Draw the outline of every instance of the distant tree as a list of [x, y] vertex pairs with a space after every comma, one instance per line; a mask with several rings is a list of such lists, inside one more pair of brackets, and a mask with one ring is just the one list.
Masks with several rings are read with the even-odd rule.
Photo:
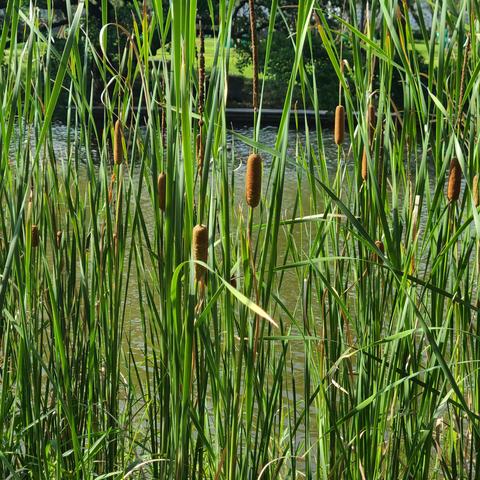
[[[277, 14], [272, 40], [267, 77], [272, 84], [273, 88], [269, 88], [269, 94], [276, 96], [271, 100], [281, 103], [291, 74], [295, 55], [290, 32], [295, 32], [298, 2], [289, 0], [279, 0], [278, 7], [281, 11], [282, 15]], [[321, 100], [322, 108], [333, 109], [337, 102], [336, 95], [338, 88], [338, 80], [319, 36], [313, 16], [312, 19], [312, 55], [307, 43], [303, 53], [303, 59], [307, 72], [314, 73], [317, 83], [326, 94]], [[244, 68], [251, 63], [251, 51], [248, 0], [240, 0], [236, 5], [232, 36], [235, 42], [239, 69]], [[270, 21], [271, 0], [256, 0], [257, 33], [259, 41], [259, 61], [260, 69], [264, 65], [266, 49], [266, 38]], [[340, 1], [330, 0], [325, 2], [325, 8], [331, 12], [336, 8], [336, 13], [340, 13]]]

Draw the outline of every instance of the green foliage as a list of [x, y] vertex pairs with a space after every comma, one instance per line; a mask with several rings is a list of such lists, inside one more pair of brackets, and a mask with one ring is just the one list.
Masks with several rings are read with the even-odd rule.
[[[265, 95], [265, 101], [272, 105], [282, 105], [290, 78], [295, 58], [295, 53], [292, 47], [292, 41], [286, 32], [275, 30], [272, 34], [272, 45], [267, 73], [265, 77], [268, 85]], [[306, 48], [303, 54], [304, 67], [307, 74], [311, 75], [315, 74], [317, 85], [321, 86], [322, 95], [319, 100], [320, 109], [333, 111], [338, 101], [338, 81], [319, 36], [313, 34], [312, 42], [313, 57]], [[237, 59], [239, 71], [251, 66], [251, 53], [249, 47], [244, 44], [240, 40], [237, 44]], [[294, 101], [302, 104], [302, 94], [300, 86], [300, 79], [295, 83]], [[265, 63], [266, 42], [261, 41], [259, 51], [259, 62], [261, 66]], [[312, 106], [311, 100], [307, 99], [308, 107]]]
[[[65, 42], [53, 42], [50, 29], [41, 25], [34, 9], [22, 11], [19, 0], [9, 0], [0, 38], [0, 478], [71, 479], [246, 479], [345, 478], [354, 480], [472, 478], [480, 477], [480, 345], [479, 316], [480, 253], [478, 103], [480, 53], [478, 1], [433, 2], [433, 32], [421, 27], [421, 54], [403, 1], [372, 1], [365, 29], [353, 1], [347, 2], [350, 16], [333, 25], [322, 5], [311, 0], [300, 0], [292, 14], [292, 55], [275, 31], [282, 13], [272, 1], [265, 38], [281, 53], [280, 61], [264, 52], [265, 73], [285, 77], [279, 128], [262, 130], [262, 109], [256, 114], [254, 130], [236, 131], [225, 121], [234, 3], [221, 0], [211, 7], [217, 19], [212, 60], [204, 103], [200, 95], [196, 2], [152, 2], [153, 14], [147, 14], [137, 1], [127, 37], [116, 25], [103, 26], [77, 12], [70, 21]], [[335, 92], [345, 109], [346, 141], [337, 146], [318, 118], [311, 124], [293, 112], [295, 99], [318, 111], [327, 86], [320, 81], [326, 55], [342, 89]], [[245, 205], [245, 164], [251, 150], [264, 157], [261, 202], [254, 210]], [[208, 228], [207, 283], [196, 282], [192, 230], [199, 223]], [[67, 95], [62, 128], [53, 120], [63, 91]], [[150, 56], [153, 34], [164, 40], [154, 61]], [[165, 198], [159, 198], [158, 173], [166, 173]], [[123, 163], [113, 164], [112, 146], [123, 151]], [[99, 110], [91, 87], [95, 82], [103, 99]], [[449, 183], [460, 189], [457, 201], [448, 198]], [[98, 27], [98, 46], [89, 36]], [[290, 76], [282, 65], [289, 56]], [[392, 101], [396, 88], [402, 101]]]

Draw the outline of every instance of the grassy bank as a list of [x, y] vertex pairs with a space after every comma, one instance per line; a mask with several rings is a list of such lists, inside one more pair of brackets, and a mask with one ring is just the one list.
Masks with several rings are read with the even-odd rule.
[[[351, 52], [351, 62], [343, 62], [341, 45], [324, 9], [313, 0], [299, 0], [292, 42], [296, 58], [284, 98], [282, 119], [272, 147], [264, 141], [260, 130], [263, 78], [259, 85], [259, 110], [252, 136], [229, 130], [225, 116], [233, 2], [218, 2], [218, 35], [207, 84], [197, 49], [196, 2], [172, 2], [167, 16], [157, 0], [151, 18], [139, 7], [132, 32], [111, 24], [100, 31], [99, 50], [89, 39], [89, 20], [84, 3], [71, 16], [66, 43], [60, 50], [39, 23], [34, 9], [19, 10], [19, 0], [9, 0], [0, 35], [0, 371], [0, 478], [73, 479], [141, 478], [278, 479], [302, 478], [391, 479], [475, 478], [479, 477], [480, 339], [478, 330], [480, 231], [478, 184], [479, 2], [432, 2], [433, 31], [422, 30], [426, 67], [422, 67], [407, 13], [392, 0], [372, 1], [366, 28], [360, 30], [354, 1], [348, 3], [349, 16], [338, 24]], [[298, 136], [289, 131], [289, 114], [294, 114], [293, 89], [299, 83], [302, 102], [318, 108], [323, 89], [304, 65], [301, 53], [316, 54], [310, 40], [320, 35], [338, 79], [345, 120], [338, 113], [335, 149], [317, 121], [312, 129], [297, 117]], [[52, 119], [59, 97], [67, 92], [66, 150], [60, 155]], [[113, 32], [128, 39], [116, 61], [109, 57], [108, 34]], [[148, 40], [155, 34], [171, 45], [152, 63]], [[105, 109], [102, 123], [92, 115], [98, 84]], [[392, 102], [392, 81], [401, 78], [402, 104]], [[20, 20], [26, 24], [22, 43], [16, 43]], [[247, 145], [254, 156], [239, 156], [239, 144]], [[272, 2], [270, 19], [282, 14], [276, 2]], [[285, 203], [285, 188], [293, 189], [292, 203]], [[450, 42], [437, 45], [448, 28]]]

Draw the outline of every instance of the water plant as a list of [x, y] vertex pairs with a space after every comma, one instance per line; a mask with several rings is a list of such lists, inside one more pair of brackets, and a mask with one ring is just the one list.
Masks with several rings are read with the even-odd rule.
[[[6, 1], [0, 39], [0, 478], [163, 478], [255, 479], [280, 478], [413, 479], [456, 478], [475, 479], [480, 475], [480, 346], [479, 317], [480, 219], [478, 211], [480, 3], [476, 0], [417, 2], [374, 0], [363, 10], [352, 0], [340, 11], [314, 0], [296, 1], [296, 25], [289, 25], [294, 61], [273, 143], [262, 126], [262, 95], [271, 67], [269, 54], [276, 25], [285, 21], [284, 3], [272, 0], [265, 38], [265, 64], [258, 65], [255, 1], [249, 2], [255, 80], [252, 97], [254, 128], [247, 130], [234, 129], [226, 119], [234, 1], [208, 1], [216, 53], [210, 71], [205, 67], [203, 31], [196, 23], [197, 1], [133, 2], [131, 30], [112, 20], [113, 3], [101, 0], [102, 28], [95, 32], [90, 2], [68, 3], [64, 42], [55, 40], [55, 2], [46, 2], [46, 19], [32, 2]], [[317, 55], [311, 40], [319, 35], [339, 83], [339, 108], [328, 116], [336, 131], [324, 127], [317, 103], [323, 89], [303, 60]], [[295, 90], [300, 90], [304, 105], [291, 105]], [[313, 104], [314, 123], [301, 114]], [[115, 59], [108, 43], [115, 36]]]

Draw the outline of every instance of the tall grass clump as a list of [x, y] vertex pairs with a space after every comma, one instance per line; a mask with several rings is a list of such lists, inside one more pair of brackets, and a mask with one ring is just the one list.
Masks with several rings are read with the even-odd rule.
[[[7, 0], [0, 23], [0, 478], [311, 479], [472, 479], [480, 477], [480, 334], [479, 330], [480, 218], [478, 210], [480, 11], [479, 1], [411, 3], [394, 0], [346, 1], [342, 10], [314, 0], [300, 0], [291, 5], [272, 0], [265, 35], [257, 35], [256, 9], [267, 8], [250, 0], [248, 10], [254, 71], [252, 98], [253, 130], [233, 128], [226, 117], [236, 4], [230, 1], [208, 2], [211, 25], [197, 25], [198, 2], [132, 2], [131, 25], [124, 25], [113, 1], [67, 3], [65, 39], [57, 38], [56, 2], [48, 2], [45, 11], [23, 0]], [[263, 92], [271, 71], [272, 32], [286, 28], [294, 56], [277, 130], [262, 129]], [[335, 130], [322, 129], [319, 102], [324, 90], [316, 83], [313, 38], [319, 36], [340, 90], [337, 110], [329, 114]], [[206, 60], [204, 32], [211, 32], [215, 48], [211, 65]], [[299, 112], [313, 109], [313, 123]]]

